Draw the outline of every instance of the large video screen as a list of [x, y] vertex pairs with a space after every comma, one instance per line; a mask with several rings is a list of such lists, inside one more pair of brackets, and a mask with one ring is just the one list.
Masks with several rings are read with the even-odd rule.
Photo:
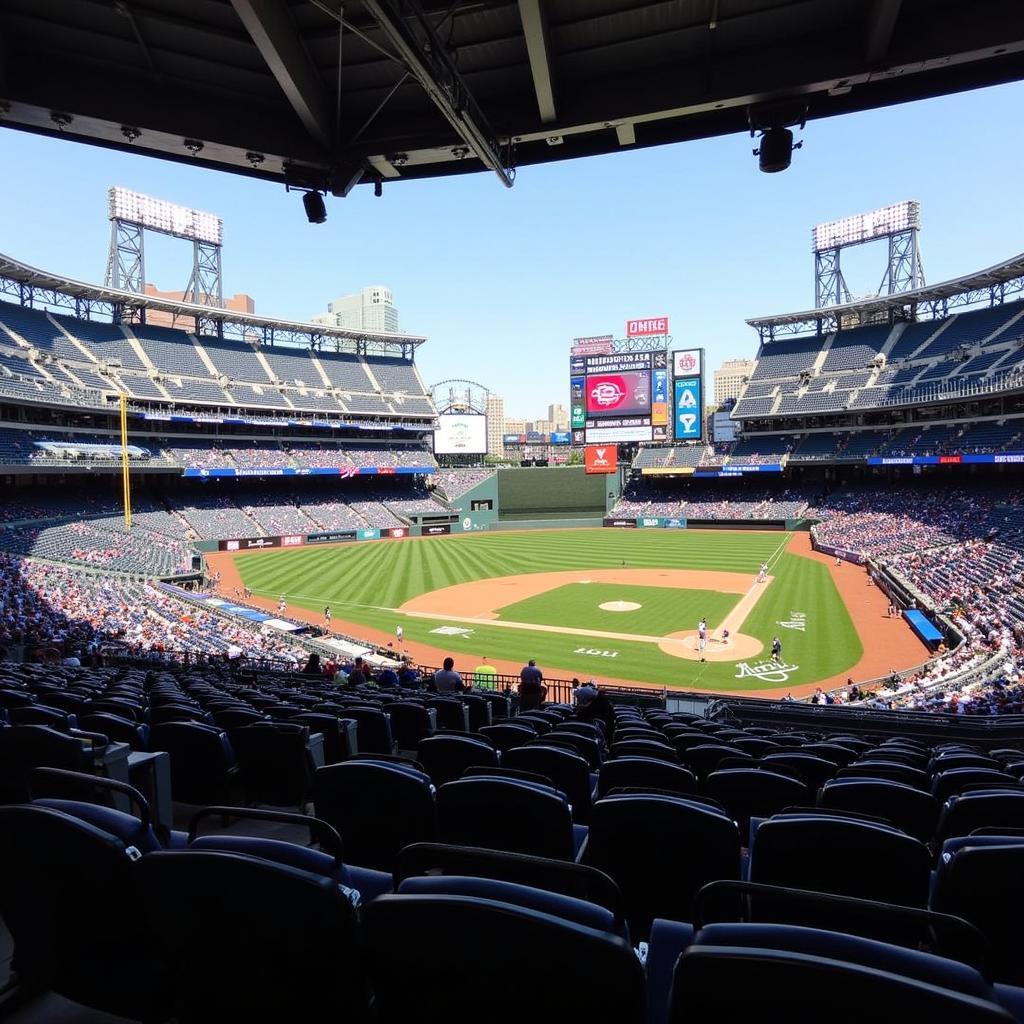
[[617, 374], [599, 374], [587, 376], [585, 385], [586, 409], [588, 415], [598, 416], [614, 413], [618, 415], [636, 415], [649, 413], [651, 406], [651, 377], [648, 371], [635, 371]]
[[434, 454], [487, 454], [487, 419], [485, 415], [443, 414], [438, 417], [438, 427], [434, 433]]
[[574, 444], [611, 442], [665, 440], [668, 433], [668, 365], [666, 351], [656, 351], [572, 356], [570, 362], [570, 402]]

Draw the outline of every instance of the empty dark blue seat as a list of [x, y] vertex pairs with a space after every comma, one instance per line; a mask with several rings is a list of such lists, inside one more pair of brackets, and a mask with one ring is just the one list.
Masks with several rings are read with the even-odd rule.
[[173, 795], [176, 800], [192, 803], [224, 803], [228, 795], [230, 782], [236, 771], [234, 753], [225, 733], [215, 727], [197, 722], [169, 722], [150, 727], [150, 748], [155, 751], [165, 751], [169, 754]]
[[[926, 906], [931, 856], [924, 844], [892, 827], [859, 820], [794, 813], [778, 815], [760, 823], [752, 835], [748, 878], [752, 881], [918, 907]], [[875, 866], [873, 870], [862, 870], [865, 865]]]
[[254, 856], [209, 849], [153, 852], [135, 866], [146, 912], [172, 982], [172, 994], [176, 1015], [183, 1021], [331, 1019], [361, 1021], [367, 1018], [368, 994], [362, 970], [356, 909], [347, 893], [333, 878]]
[[785, 1020], [809, 1024], [825, 1018], [847, 1024], [871, 1019], [955, 1021], [1008, 1024], [1014, 1018], [994, 1001], [996, 993], [978, 972], [962, 964], [896, 946], [832, 932], [781, 925], [706, 925], [682, 954], [674, 970], [669, 1018], [673, 1024], [702, 1019], [753, 1020], [763, 1014], [765, 1006], [785, 1006]]
[[141, 903], [132, 866], [144, 854], [108, 830], [51, 806], [13, 805], [0, 808], [0, 911], [14, 941], [13, 967], [26, 989], [50, 989], [75, 1002], [133, 1019], [164, 1019], [168, 1008], [167, 978], [153, 948], [150, 929], [141, 912]]
[[694, 773], [687, 768], [658, 759], [641, 757], [616, 757], [602, 763], [598, 779], [598, 795], [605, 796], [614, 788], [648, 789], [686, 794], [694, 793], [697, 787]]
[[425, 738], [419, 742], [416, 757], [435, 785], [439, 786], [461, 777], [466, 768], [477, 766], [498, 767], [498, 757], [496, 749], [488, 742], [483, 739], [454, 734], [436, 734]]
[[593, 781], [587, 760], [572, 751], [540, 742], [510, 749], [502, 756], [502, 767], [534, 773], [543, 777], [565, 794], [571, 804], [574, 821], [584, 824], [589, 822], [591, 813]]
[[832, 780], [823, 787], [819, 796], [819, 803], [822, 807], [859, 812], [885, 818], [902, 831], [924, 842], [930, 841], [935, 831], [939, 813], [939, 802], [930, 794], [910, 786], [890, 780], [845, 778]]
[[573, 825], [570, 806], [564, 794], [555, 788], [508, 778], [488, 777], [468, 777], [442, 786], [438, 791], [439, 838], [443, 842], [457, 845], [474, 846], [569, 860], [575, 859], [586, 830]]
[[413, 767], [398, 763], [356, 759], [338, 764], [321, 767], [314, 775], [313, 796], [316, 815], [339, 831], [345, 846], [345, 855], [349, 863], [391, 872], [400, 849], [411, 843], [435, 841], [437, 837], [435, 794], [429, 776]]
[[43, 725], [32, 724], [0, 728], [0, 802], [26, 801], [29, 797], [28, 778], [31, 769], [38, 767], [50, 767], [76, 771], [87, 771], [92, 767], [93, 757], [90, 743]]
[[[582, 1020], [620, 1024], [642, 1024], [644, 1017], [644, 986], [642, 969], [628, 941], [613, 933], [571, 921], [567, 904], [562, 904], [566, 917], [500, 901], [456, 895], [385, 895], [366, 908], [363, 917], [369, 971], [376, 995], [375, 1009], [381, 1024], [408, 1024], [411, 1020], [452, 1024], [517, 1024], [539, 1014], [552, 1021]], [[430, 949], [457, 950], [458, 970], [440, 978], [436, 960], [421, 951]]]
[[626, 901], [631, 934], [635, 940], [644, 939], [655, 916], [685, 921], [693, 919], [694, 899], [701, 886], [718, 879], [740, 877], [740, 837], [736, 825], [723, 812], [680, 796], [648, 795], [604, 796], [594, 805], [584, 861], [609, 875], [619, 886]]

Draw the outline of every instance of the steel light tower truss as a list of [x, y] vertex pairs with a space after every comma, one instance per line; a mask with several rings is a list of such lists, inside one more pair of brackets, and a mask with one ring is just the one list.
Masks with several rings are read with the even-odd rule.
[[430, 395], [439, 414], [454, 413], [469, 413], [485, 415], [487, 411], [488, 388], [474, 381], [462, 379], [448, 379], [432, 385], [429, 389]]
[[[223, 308], [222, 263], [222, 220], [215, 215], [178, 205], [118, 187], [111, 187], [108, 192], [108, 215], [111, 222], [111, 236], [105, 280], [107, 286], [141, 294], [145, 293], [144, 235], [147, 230], [191, 241], [193, 250], [192, 268], [183, 297], [184, 302], [218, 308]], [[144, 322], [145, 306], [126, 308], [127, 318]]]
[[815, 258], [815, 309], [822, 309], [851, 302], [852, 296], [842, 272], [841, 253], [844, 248], [883, 239], [887, 239], [888, 255], [886, 267], [877, 294], [893, 295], [923, 287], [925, 282], [918, 237], [920, 226], [920, 202], [909, 200], [873, 211], [818, 225], [813, 229], [813, 250]]

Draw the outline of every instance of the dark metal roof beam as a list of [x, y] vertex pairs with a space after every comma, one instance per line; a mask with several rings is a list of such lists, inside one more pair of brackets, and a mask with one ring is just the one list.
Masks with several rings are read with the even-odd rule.
[[[514, 176], [502, 157], [500, 144], [425, 12], [416, 0], [364, 0], [364, 7], [375, 20], [408, 69], [469, 150], [508, 187], [512, 187]], [[413, 31], [410, 21], [419, 27], [423, 40]]]
[[903, 0], [874, 0], [868, 19], [865, 58], [870, 66], [881, 62], [887, 54]]
[[557, 118], [554, 94], [550, 46], [546, 14], [542, 6], [542, 0], [518, 0], [518, 4], [538, 107], [541, 122], [548, 124], [553, 123]]
[[333, 141], [332, 118], [321, 81], [309, 58], [281, 0], [231, 0], [232, 5], [288, 100], [310, 135], [326, 148], [331, 146]]

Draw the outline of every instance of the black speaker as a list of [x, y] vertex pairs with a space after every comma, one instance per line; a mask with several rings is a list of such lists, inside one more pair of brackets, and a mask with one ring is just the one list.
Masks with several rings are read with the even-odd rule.
[[193, 554], [191, 563], [193, 571], [201, 571], [203, 567], [202, 554]]

